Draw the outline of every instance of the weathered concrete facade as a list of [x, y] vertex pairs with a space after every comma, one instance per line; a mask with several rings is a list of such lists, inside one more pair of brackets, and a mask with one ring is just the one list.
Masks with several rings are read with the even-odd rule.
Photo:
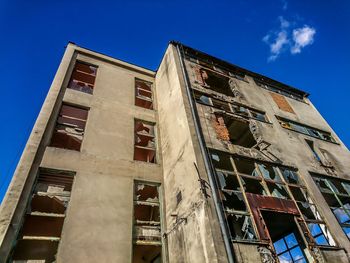
[[168, 47], [157, 73], [80, 47], [69, 44], [25, 149], [0, 210], [0, 262], [73, 262], [290, 262], [349, 262], [350, 244], [350, 153], [312, 104], [304, 92], [173, 42]]

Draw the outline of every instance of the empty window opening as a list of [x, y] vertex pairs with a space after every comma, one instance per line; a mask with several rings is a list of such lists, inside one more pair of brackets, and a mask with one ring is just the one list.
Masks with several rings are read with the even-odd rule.
[[153, 109], [152, 89], [152, 83], [147, 81], [136, 79], [135, 80], [135, 105], [141, 107], [148, 109]]
[[211, 158], [215, 169], [219, 169], [229, 171], [233, 171], [232, 163], [231, 162], [230, 155], [226, 153], [212, 150], [210, 153], [211, 153]]
[[306, 257], [305, 253], [307, 249], [292, 215], [281, 213], [262, 211], [263, 217], [277, 256], [280, 262], [303, 263], [309, 262]]
[[159, 192], [159, 186], [153, 184], [140, 182], [135, 182], [134, 187], [134, 216], [133, 239], [133, 263], [144, 262], [161, 262], [161, 245], [162, 247], [161, 234], [160, 209]]
[[55, 256], [57, 252], [58, 243], [59, 243], [64, 222], [66, 210], [69, 202], [74, 176], [73, 172], [53, 170], [51, 169], [41, 169], [38, 176], [30, 202], [26, 210], [26, 214], [23, 220], [23, 224], [19, 233], [16, 244], [12, 253], [11, 259], [15, 262], [21, 260], [26, 261], [37, 260], [41, 262], [56, 262]]
[[214, 72], [215, 71], [208, 70], [201, 68], [197, 69], [195, 69], [196, 79], [198, 83], [199, 83], [206, 88], [210, 89], [221, 94], [223, 94], [229, 96], [234, 97], [234, 95], [231, 89], [229, 82], [230, 78]]
[[63, 104], [60, 111], [58, 118], [56, 122], [56, 126], [51, 140], [50, 146], [72, 150], [80, 151], [81, 146], [84, 135], [86, 123], [88, 115], [88, 110], [84, 109], [74, 106]]
[[155, 125], [151, 123], [144, 121], [139, 120], [135, 120], [135, 133], [134, 156], [134, 160], [143, 161], [145, 162], [156, 163], [156, 156], [155, 133]]
[[238, 172], [243, 175], [247, 175], [257, 177], [259, 176], [258, 170], [256, 166], [255, 165], [254, 161], [248, 159], [236, 157], [234, 160], [235, 165]]
[[73, 70], [73, 71], [70, 82], [69, 83], [68, 88], [80, 91], [86, 93], [92, 94], [95, 82], [97, 67], [81, 62], [77, 61]]
[[[248, 121], [242, 121], [225, 115], [223, 118], [225, 127], [227, 128], [230, 142], [235, 145], [238, 145], [246, 148], [250, 148], [256, 145], [256, 141], [250, 129]], [[217, 116], [217, 118], [221, 118], [219, 117]]]

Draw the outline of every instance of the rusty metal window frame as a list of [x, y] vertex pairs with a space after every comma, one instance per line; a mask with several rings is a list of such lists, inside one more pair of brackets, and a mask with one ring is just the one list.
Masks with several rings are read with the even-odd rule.
[[[299, 123], [282, 117], [276, 115], [276, 118], [281, 126], [282, 127], [286, 129], [306, 135], [315, 138], [328, 142], [336, 144], [338, 144], [338, 143], [334, 138], [330, 132], [319, 130], [321, 129], [314, 128], [310, 126]], [[317, 137], [316, 133], [317, 134], [319, 135]]]
[[[235, 161], [238, 157], [231, 154], [222, 152], [222, 154], [225, 154], [229, 156], [232, 170], [231, 171], [215, 168], [217, 181], [219, 181], [217, 172], [224, 172], [229, 174], [236, 175], [236, 179], [238, 180], [240, 187], [240, 191], [243, 195], [246, 207], [246, 211], [229, 211], [233, 214], [238, 214], [252, 217], [252, 212], [247, 200], [246, 192], [241, 178], [247, 178], [259, 181], [267, 195], [265, 196], [269, 196], [293, 201], [298, 209], [304, 223], [308, 228], [311, 238], [315, 239], [316, 246], [325, 247], [336, 247], [336, 242], [329, 231], [327, 226], [311, 197], [309, 196], [308, 191], [302, 179], [299, 175], [296, 169], [280, 165], [258, 161], [259, 160], [250, 159], [239, 156], [239, 158], [250, 160], [254, 165], [256, 175], [252, 176], [238, 171]], [[313, 207], [312, 213], [315, 213], [315, 219], [306, 219], [300, 208], [303, 202], [297, 200], [291, 189], [293, 187], [301, 190], [303, 194], [305, 194], [306, 203]], [[263, 173], [259, 166], [259, 165], [264, 164], [272, 165], [279, 179], [273, 180], [265, 178]], [[288, 198], [277, 197], [269, 190], [268, 184], [281, 185], [288, 194]], [[289, 170], [293, 172], [294, 179], [297, 178], [296, 183], [288, 181], [282, 171]], [[313, 236], [311, 227], [317, 224], [322, 231], [322, 233], [318, 233], [318, 236]], [[323, 235], [329, 244], [317, 244], [317, 238], [322, 235]], [[231, 241], [260, 242], [264, 242], [256, 236], [257, 240], [233, 240]], [[256, 234], [259, 233], [258, 232], [255, 220], [251, 220]], [[212, 154], [219, 151], [209, 149]], [[219, 187], [220, 183], [218, 183]], [[223, 202], [222, 204], [224, 208]]]

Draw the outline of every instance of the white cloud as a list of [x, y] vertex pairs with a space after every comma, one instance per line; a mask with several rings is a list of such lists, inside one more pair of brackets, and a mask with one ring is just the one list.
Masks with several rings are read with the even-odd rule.
[[270, 44], [270, 49], [271, 55], [268, 59], [269, 61], [273, 61], [278, 57], [282, 50], [284, 46], [288, 44], [289, 42], [288, 38], [287, 37], [287, 32], [285, 31], [280, 31], [277, 36], [274, 42]]
[[280, 28], [288, 28], [290, 25], [290, 23], [281, 16], [279, 16], [280, 26]]
[[314, 36], [316, 32], [317, 31], [313, 28], [308, 26], [303, 26], [305, 27], [294, 29], [293, 32], [293, 38], [294, 44], [291, 48], [291, 53], [293, 54], [297, 54], [301, 52], [301, 49], [308, 45], [311, 45], [314, 41]]
[[262, 41], [268, 45], [270, 49], [270, 54], [268, 58], [269, 62], [277, 59], [280, 55], [282, 53], [290, 49], [290, 54], [297, 54], [301, 52], [302, 48], [313, 43], [316, 30], [311, 27], [306, 25], [302, 27], [293, 29], [290, 27], [294, 27], [295, 23], [291, 23], [285, 19], [281, 16], [278, 17], [280, 24], [279, 29], [270, 32], [262, 38]]

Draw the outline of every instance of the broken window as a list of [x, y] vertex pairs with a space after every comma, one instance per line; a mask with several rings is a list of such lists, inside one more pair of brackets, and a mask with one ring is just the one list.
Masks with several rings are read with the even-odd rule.
[[86, 93], [92, 94], [95, 82], [97, 67], [88, 64], [83, 62], [77, 61], [73, 70], [73, 72], [69, 83], [68, 88], [80, 91]]
[[229, 139], [232, 144], [241, 146], [246, 148], [250, 148], [256, 145], [256, 141], [250, 129], [249, 122], [249, 121], [242, 120], [231, 117], [232, 116], [224, 115], [223, 117], [216, 115], [218, 119], [219, 117], [223, 118], [224, 125], [228, 131]]
[[11, 259], [15, 261], [20, 260], [26, 261], [36, 260], [42, 262], [56, 262], [56, 257], [57, 249], [60, 239], [66, 212], [70, 198], [74, 176], [74, 172], [62, 171], [41, 168], [28, 206], [26, 210], [26, 214], [14, 248], [12, 252]]
[[153, 109], [152, 89], [152, 83], [150, 82], [138, 79], [135, 79], [135, 105], [141, 107], [148, 109]]
[[295, 122], [290, 120], [284, 119], [286, 118], [277, 117], [277, 118], [279, 122], [282, 127], [288, 129], [307, 135], [313, 137], [330, 142], [336, 143], [335, 139], [332, 136], [329, 132], [319, 130], [315, 128], [298, 123]]
[[294, 92], [289, 92], [283, 89], [282, 87], [280, 88], [276, 86], [269, 84], [265, 83], [262, 81], [255, 78], [254, 79], [254, 80], [258, 86], [273, 92], [277, 95], [279, 94], [299, 101], [304, 101], [304, 96], [300, 94], [298, 94]]
[[211, 70], [198, 67], [194, 69], [196, 80], [196, 82], [203, 86], [204, 87], [219, 93], [222, 94], [229, 96], [234, 97], [234, 95], [231, 89], [229, 82], [230, 78], [226, 76], [222, 75]]
[[237, 157], [233, 159], [237, 170], [240, 174], [252, 176], [257, 177], [259, 176], [258, 170], [256, 166], [255, 165], [254, 161], [248, 159]]
[[156, 163], [156, 155], [155, 132], [155, 124], [144, 121], [139, 120], [135, 120], [135, 133], [134, 156], [134, 160], [143, 161], [145, 162]]
[[350, 240], [350, 182], [339, 178], [335, 178], [327, 177], [316, 174], [312, 174], [313, 179], [318, 187], [333, 213], [338, 221], [343, 230]]
[[252, 241], [257, 239], [255, 231], [252, 224], [250, 216], [242, 214], [228, 214], [226, 218], [227, 222], [228, 222], [229, 228], [231, 235], [231, 239], [234, 240], [245, 240]]
[[161, 250], [162, 245], [161, 234], [160, 208], [159, 193], [159, 186], [151, 183], [135, 182], [134, 187], [134, 216], [133, 239], [133, 263], [144, 262], [161, 262]]
[[265, 113], [260, 111], [249, 109], [251, 116], [251, 117], [260, 121], [267, 122], [266, 116]]
[[63, 104], [60, 111], [56, 124], [54, 132], [52, 136], [50, 146], [55, 147], [73, 150], [80, 151], [81, 146], [84, 135], [85, 127], [88, 114], [88, 110], [84, 109], [74, 106]]
[[[309, 230], [315, 241], [317, 245], [324, 246], [335, 246], [335, 242], [327, 228], [325, 223], [317, 209], [306, 188], [302, 183], [296, 171], [285, 167], [280, 168], [280, 169], [294, 200], [297, 205], [300, 212], [309, 228]], [[315, 227], [319, 225], [322, 233], [315, 234]], [[323, 241], [324, 238], [327, 241]]]
[[231, 107], [230, 109], [229, 103], [219, 100], [213, 98], [211, 99], [213, 107], [215, 107], [215, 108], [223, 110], [227, 112], [231, 112]]
[[194, 94], [194, 97], [196, 101], [197, 102], [201, 104], [206, 104], [204, 105], [212, 106], [211, 100], [210, 97], [202, 93], [196, 91], [192, 94]]

